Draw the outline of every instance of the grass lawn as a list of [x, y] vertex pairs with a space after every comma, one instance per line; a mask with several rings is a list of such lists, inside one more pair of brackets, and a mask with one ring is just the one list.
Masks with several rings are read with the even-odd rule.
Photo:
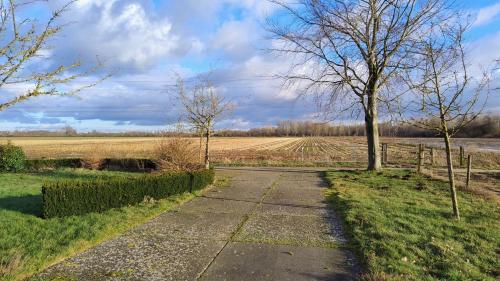
[[346, 232], [350, 238], [350, 246], [358, 255], [367, 272], [366, 280], [499, 280], [500, 274], [500, 204], [482, 199], [475, 195], [459, 191], [459, 204], [462, 218], [459, 222], [452, 218], [451, 202], [449, 195], [447, 183], [440, 181], [427, 179], [405, 170], [389, 170], [382, 173], [376, 173], [361, 171], [335, 171], [327, 172], [327, 177], [333, 185], [328, 192], [328, 197], [345, 221]]
[[[46, 220], [41, 218], [41, 187], [43, 182], [57, 179], [78, 177], [83, 178], [88, 178], [100, 176], [109, 177], [124, 173], [118, 172], [98, 172], [94, 171], [65, 169], [51, 172], [32, 174], [23, 173], [13, 174], [0, 174], [0, 280], [21, 280], [57, 261], [84, 250], [147, 220], [176, 205], [193, 197], [191, 194], [184, 194], [155, 202], [143, 203], [139, 205], [109, 210], [103, 213], [93, 213], [81, 216], [51, 219]], [[133, 177], [139, 174], [127, 173], [127, 176]]]

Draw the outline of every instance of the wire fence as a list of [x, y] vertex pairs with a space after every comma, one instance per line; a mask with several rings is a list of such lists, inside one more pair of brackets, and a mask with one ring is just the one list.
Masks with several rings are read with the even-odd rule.
[[[359, 164], [359, 166], [367, 164], [368, 154], [366, 144], [340, 145], [327, 145], [318, 143], [311, 145], [303, 145], [290, 149], [278, 149], [240, 150], [214, 151], [211, 156], [213, 161], [226, 164], [237, 163], [270, 162], [289, 162], [329, 165], [333, 165], [338, 166], [344, 163]], [[383, 166], [394, 167], [417, 167], [419, 163], [419, 150], [420, 144], [394, 143], [382, 143], [380, 147], [382, 162]], [[472, 150], [467, 150], [464, 146], [452, 148], [452, 160], [455, 167], [461, 168], [465, 168], [467, 156], [472, 155], [476, 167], [483, 169], [496, 169], [500, 168], [500, 153]], [[431, 166], [436, 167], [446, 167], [446, 156], [444, 148], [433, 146], [423, 145], [421, 165], [427, 167]]]

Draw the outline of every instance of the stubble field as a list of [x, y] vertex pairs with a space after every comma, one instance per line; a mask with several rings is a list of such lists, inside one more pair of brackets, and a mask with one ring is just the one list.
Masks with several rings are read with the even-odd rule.
[[[361, 165], [365, 165], [367, 156], [366, 139], [362, 137], [235, 137], [216, 137], [211, 140], [210, 146], [212, 161], [222, 164], [293, 164], [350, 164], [357, 163]], [[33, 159], [46, 158], [149, 158], [154, 157], [154, 152], [161, 138], [141, 137], [14, 137], [10, 138], [2, 137], [0, 143], [11, 142], [24, 148], [28, 157]], [[382, 138], [381, 143], [388, 143], [388, 165], [410, 166], [415, 165], [417, 157], [417, 146], [421, 143], [435, 148], [435, 155], [436, 166], [445, 166], [445, 161], [442, 143], [439, 139], [409, 138]], [[466, 153], [474, 155], [474, 166], [483, 169], [500, 169], [500, 139], [455, 139], [454, 144], [454, 160], [458, 165], [458, 146], [464, 146]], [[427, 148], [425, 155], [426, 161], [430, 162], [430, 154]], [[193, 145], [199, 145], [199, 139], [193, 138]]]

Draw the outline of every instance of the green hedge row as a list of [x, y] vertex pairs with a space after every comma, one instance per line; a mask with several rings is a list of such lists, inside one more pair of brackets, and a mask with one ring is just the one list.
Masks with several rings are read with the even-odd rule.
[[101, 161], [100, 165], [100, 169], [106, 170], [125, 171], [147, 171], [156, 170], [157, 168], [156, 162], [150, 159], [138, 158], [123, 158], [119, 159], [115, 158], [106, 158]]
[[25, 165], [26, 169], [31, 170], [57, 169], [60, 168], [81, 168], [82, 166], [82, 160], [78, 158], [70, 158], [68, 159], [34, 159], [26, 160], [26, 164]]
[[101, 212], [111, 208], [116, 208], [139, 203], [148, 198], [161, 199], [177, 194], [201, 189], [214, 181], [214, 171], [211, 169], [197, 171], [190, 173], [179, 173], [149, 174], [138, 177], [119, 177], [108, 179], [92, 179], [88, 180], [76, 179], [45, 183], [42, 188], [43, 212], [44, 218], [60, 217], [74, 215], [79, 215], [92, 212]]
[[[152, 159], [132, 158], [106, 158], [99, 161], [98, 169], [101, 170], [128, 171], [151, 171], [157, 169], [156, 163]], [[76, 158], [64, 158], [62, 159], [34, 159], [26, 160], [25, 164], [25, 168], [29, 170], [34, 170], [34, 171], [50, 169], [69, 168], [84, 168], [86, 159]]]

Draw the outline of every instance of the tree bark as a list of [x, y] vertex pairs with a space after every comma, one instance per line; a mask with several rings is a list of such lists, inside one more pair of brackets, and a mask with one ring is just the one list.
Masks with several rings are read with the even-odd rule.
[[378, 115], [377, 110], [377, 98], [375, 94], [370, 94], [368, 97], [368, 101], [367, 106], [365, 110], [365, 121], [366, 133], [368, 148], [368, 171], [378, 171], [382, 169], [381, 161], [381, 157], [379, 143]]
[[205, 154], [205, 168], [208, 169], [209, 169], [210, 164], [209, 155], [209, 149], [210, 133], [210, 129], [208, 128], [206, 132], [206, 137]]
[[454, 171], [453, 167], [451, 149], [450, 138], [448, 132], [445, 131], [444, 136], [446, 154], [449, 183], [450, 191], [452, 200], [453, 210], [454, 215], [458, 221], [459, 219], [460, 221], [460, 216], [458, 206], [454, 176]]

